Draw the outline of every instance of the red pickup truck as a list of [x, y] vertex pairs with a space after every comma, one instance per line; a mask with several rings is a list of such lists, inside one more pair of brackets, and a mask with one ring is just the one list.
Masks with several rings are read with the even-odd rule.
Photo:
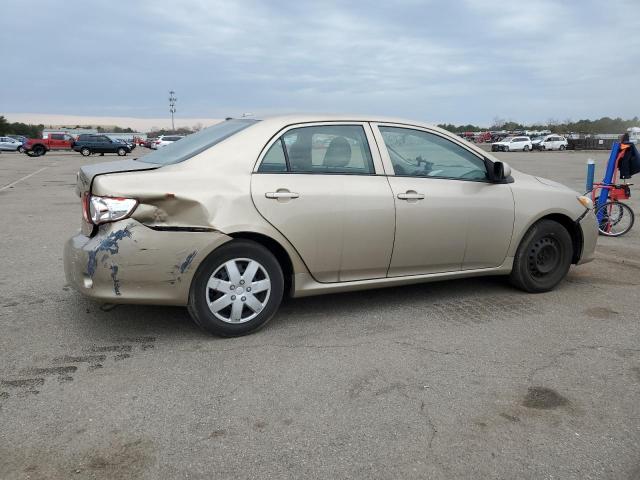
[[48, 138], [40, 139], [28, 139], [26, 143], [23, 145], [25, 152], [30, 156], [40, 156], [45, 154], [50, 150], [72, 150], [75, 140], [71, 135], [63, 133], [49, 133]]

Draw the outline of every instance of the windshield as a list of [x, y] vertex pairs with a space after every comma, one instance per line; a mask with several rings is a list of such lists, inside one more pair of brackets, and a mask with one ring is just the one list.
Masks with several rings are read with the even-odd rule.
[[514, 137], [507, 137], [502, 140], [504, 142], [509, 142], [513, 141]]
[[[140, 161], [164, 165], [179, 163], [188, 159], [204, 151], [220, 142], [257, 122], [259, 120], [249, 119], [236, 119], [222, 122], [185, 137], [147, 155], [137, 159]], [[170, 139], [166, 136], [165, 140]]]

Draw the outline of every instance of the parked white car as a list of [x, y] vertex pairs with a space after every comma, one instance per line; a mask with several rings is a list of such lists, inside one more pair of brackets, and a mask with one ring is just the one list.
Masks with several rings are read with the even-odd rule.
[[0, 137], [0, 150], [7, 151], [16, 151], [22, 146], [22, 142], [10, 137]]
[[499, 142], [492, 143], [492, 151], [528, 151], [532, 150], [532, 144], [531, 139], [527, 136], [518, 136], [514, 137], [508, 137]]
[[158, 137], [151, 145], [151, 148], [155, 150], [164, 147], [173, 143], [185, 137], [184, 136], [178, 135], [166, 135]]
[[567, 148], [568, 142], [566, 138], [561, 136], [552, 134], [540, 138], [533, 142], [533, 148], [539, 150], [564, 150]]

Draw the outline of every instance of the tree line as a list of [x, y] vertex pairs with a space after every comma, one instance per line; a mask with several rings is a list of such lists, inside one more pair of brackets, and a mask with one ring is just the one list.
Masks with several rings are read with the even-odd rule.
[[[0, 135], [21, 135], [30, 138], [41, 138], [45, 125], [26, 124], [21, 122], [8, 122], [4, 116], [0, 115]], [[198, 131], [202, 129], [202, 124], [199, 123], [190, 128], [186, 127], [182, 127], [175, 130], [165, 129], [161, 129], [154, 126], [148, 134], [149, 137], [157, 137], [161, 135], [187, 135]], [[77, 125], [73, 127], [69, 125], [68, 128], [79, 129], [95, 129], [100, 133], [136, 133], [136, 131], [129, 127], [109, 126]], [[60, 127], [61, 131], [68, 127]]]
[[[560, 121], [550, 119], [545, 123], [525, 124], [496, 117], [489, 128], [471, 124], [464, 125], [440, 124], [438, 126], [454, 133], [491, 130], [505, 130], [509, 131], [518, 130], [549, 130], [554, 133], [590, 133], [594, 134], [605, 133], [624, 133], [629, 127], [640, 126], [640, 119], [636, 116], [630, 119], [603, 117], [596, 120], [587, 119], [575, 121], [570, 120]], [[5, 117], [0, 115], [0, 135], [16, 134], [31, 138], [40, 138], [45, 127], [43, 124], [36, 125], [19, 122], [9, 123]], [[190, 128], [184, 127], [173, 130], [154, 127], [148, 133], [148, 137], [157, 137], [161, 135], [187, 135], [203, 129], [201, 124], [197, 124]], [[135, 133], [131, 128], [97, 126], [98, 132], [128, 133]], [[73, 128], [93, 128], [90, 126], [83, 126], [77, 125]]]
[[475, 131], [496, 130], [505, 130], [509, 131], [520, 130], [549, 130], [554, 133], [575, 133], [608, 134], [624, 133], [628, 128], [640, 126], [640, 119], [636, 116], [631, 119], [626, 120], [619, 117], [617, 118], [605, 117], [595, 120], [586, 119], [575, 121], [569, 119], [562, 121], [551, 119], [545, 123], [525, 124], [510, 120], [506, 120], [499, 117], [495, 117], [490, 127], [486, 127], [469, 124], [465, 125], [443, 124], [439, 124], [438, 126], [454, 133], [459, 133]]
[[38, 125], [27, 124], [20, 122], [15, 122], [11, 123], [7, 121], [5, 117], [0, 115], [0, 135], [8, 135], [12, 134], [17, 135], [21, 135], [30, 138], [40, 138], [45, 127], [43, 124]]

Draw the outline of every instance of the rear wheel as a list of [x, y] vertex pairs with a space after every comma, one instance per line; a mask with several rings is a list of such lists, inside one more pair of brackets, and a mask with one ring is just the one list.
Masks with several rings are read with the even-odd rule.
[[91, 150], [89, 148], [85, 147], [81, 149], [80, 152], [83, 156], [89, 156], [91, 154]]
[[633, 226], [635, 219], [634, 212], [629, 206], [624, 203], [615, 201], [609, 201], [596, 209], [595, 214], [598, 221], [598, 229], [601, 235], [616, 237], [626, 234]]
[[258, 243], [247, 240], [233, 240], [220, 247], [204, 260], [194, 277], [190, 291], [188, 309], [195, 323], [210, 333], [227, 337], [245, 335], [258, 329], [273, 317], [279, 306], [283, 295], [284, 281], [282, 270], [278, 262], [271, 252]]
[[573, 253], [572, 241], [569, 232], [560, 224], [551, 220], [541, 220], [535, 224], [527, 231], [518, 248], [510, 277], [511, 283], [522, 290], [533, 293], [545, 292], [551, 290], [566, 276], [571, 264]]
[[529, 146], [527, 145], [525, 145], [523, 149], [526, 153], [527, 152], [529, 151]]
[[504, 152], [508, 152], [509, 151], [509, 147], [508, 146], [504, 146], [503, 149]]

